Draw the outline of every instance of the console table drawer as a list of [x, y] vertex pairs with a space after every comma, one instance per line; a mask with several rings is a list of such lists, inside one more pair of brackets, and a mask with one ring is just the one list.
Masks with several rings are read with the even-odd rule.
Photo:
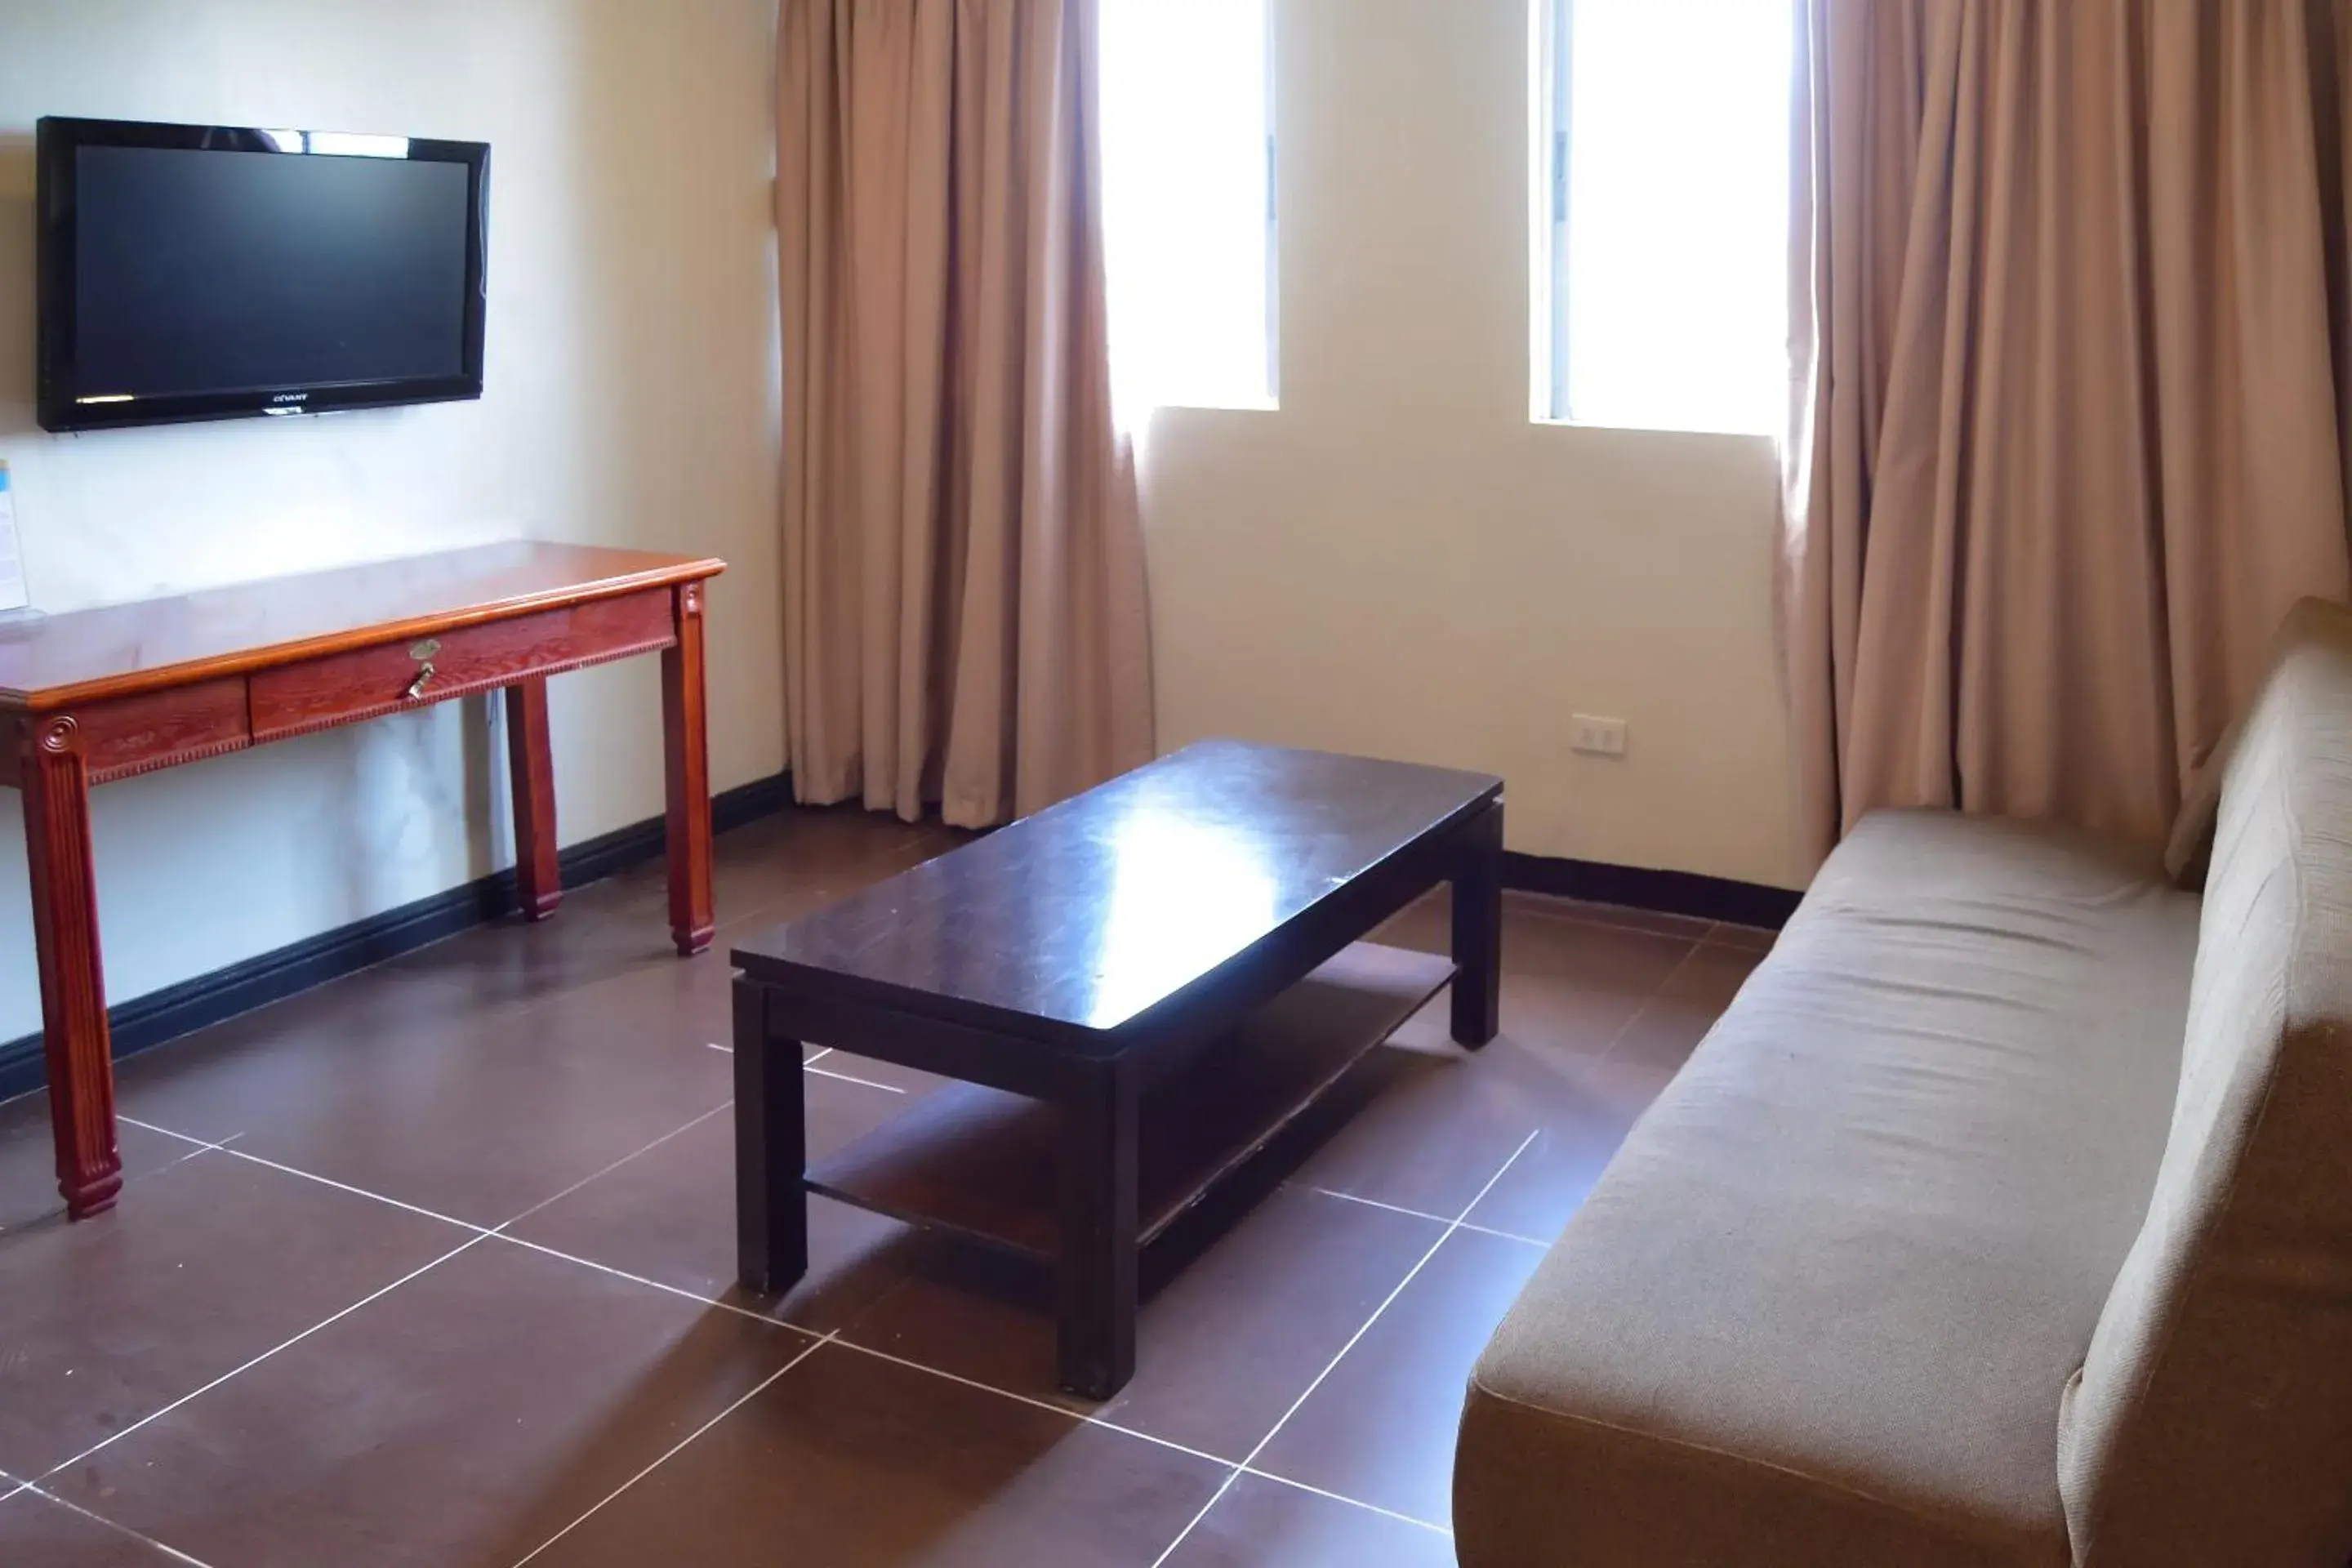
[[246, 682], [233, 676], [164, 692], [142, 694], [93, 704], [74, 713], [81, 748], [92, 782], [103, 782], [237, 750], [249, 744]]
[[666, 588], [442, 633], [436, 637], [373, 647], [258, 673], [250, 679], [252, 736], [257, 742], [366, 719], [669, 646], [675, 639], [671, 594]]

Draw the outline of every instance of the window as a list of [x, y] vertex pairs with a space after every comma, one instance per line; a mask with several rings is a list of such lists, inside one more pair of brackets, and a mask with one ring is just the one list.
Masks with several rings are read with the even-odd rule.
[[1787, 231], [1792, 68], [1789, 0], [1536, 0], [1537, 234], [1534, 410], [1536, 417], [1623, 426], [1767, 433], [1780, 429], [1787, 405]]
[[1275, 216], [1267, 0], [1103, 0], [1100, 32], [1105, 219], [1115, 387], [1123, 422], [1160, 405], [1266, 408], [1275, 398]]

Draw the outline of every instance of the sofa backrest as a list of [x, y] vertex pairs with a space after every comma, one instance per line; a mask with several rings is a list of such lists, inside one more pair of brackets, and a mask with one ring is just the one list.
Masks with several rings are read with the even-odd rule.
[[2084, 1568], [2295, 1564], [2334, 1568], [2352, 1555], [2352, 614], [2302, 606], [2223, 773], [2175, 1112], [2148, 1213], [2060, 1408], [2059, 1482], [2076, 1563]]

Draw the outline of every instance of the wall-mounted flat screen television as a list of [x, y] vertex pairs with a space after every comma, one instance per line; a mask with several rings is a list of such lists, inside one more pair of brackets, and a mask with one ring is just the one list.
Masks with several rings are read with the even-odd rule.
[[38, 420], [57, 431], [476, 398], [483, 393], [488, 147], [480, 143], [318, 132], [45, 118], [37, 124]]

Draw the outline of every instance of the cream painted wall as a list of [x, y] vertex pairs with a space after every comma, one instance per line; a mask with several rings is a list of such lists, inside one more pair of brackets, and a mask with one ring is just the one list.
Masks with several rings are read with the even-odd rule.
[[[48, 611], [508, 537], [530, 537], [719, 553], [733, 564], [711, 593], [709, 630], [714, 787], [776, 773], [783, 762], [774, 513], [779, 456], [773, 321], [769, 0], [0, 0], [0, 457], [12, 464], [35, 603]], [[286, 421], [247, 421], [58, 438], [37, 430], [33, 406], [33, 122], [44, 113], [282, 125], [484, 140], [494, 143], [488, 395], [481, 402]], [[118, 1002], [456, 885], [511, 861], [502, 750], [487, 704], [472, 700], [104, 787], [95, 799], [107, 977]], [[662, 797], [658, 694], [650, 659], [559, 678], [551, 688], [561, 823], [567, 843], [658, 813]], [[17, 801], [0, 792], [0, 1040], [37, 1029], [39, 1016]]]
[[[1528, 421], [1528, 0], [1275, 0], [1281, 229], [1281, 408], [1275, 412], [1162, 410], [1146, 433], [1143, 460], [1162, 748], [1215, 732], [1487, 769], [1506, 776], [1512, 848], [1795, 886], [1786, 732], [1772, 638], [1777, 459], [1768, 439], [1539, 426]], [[1568, 748], [1572, 711], [1626, 718], [1633, 740], [1624, 759], [1581, 757]]]

